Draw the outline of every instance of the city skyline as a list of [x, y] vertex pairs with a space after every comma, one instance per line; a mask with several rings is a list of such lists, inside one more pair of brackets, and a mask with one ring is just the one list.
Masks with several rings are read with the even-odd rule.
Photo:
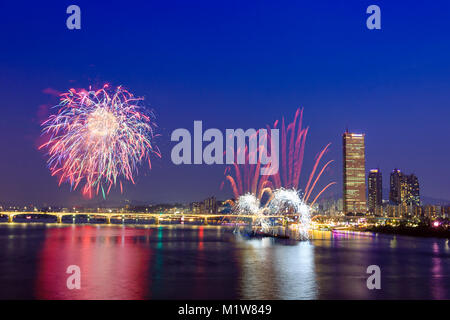
[[[363, 139], [362, 146], [363, 150], [364, 176], [365, 181], [360, 183], [364, 189], [364, 193], [360, 192], [364, 199], [360, 201], [366, 203], [365, 207], [370, 214], [371, 211], [371, 200], [370, 194], [371, 190], [370, 183], [371, 175], [375, 174], [380, 177], [381, 184], [375, 179], [377, 193], [381, 185], [381, 202], [388, 200], [390, 204], [397, 205], [404, 203], [417, 205], [421, 205], [419, 191], [419, 183], [415, 174], [404, 174], [400, 169], [394, 168], [391, 173], [386, 187], [386, 181], [383, 186], [382, 171], [378, 168], [372, 169], [365, 166], [365, 151], [366, 147], [364, 141], [365, 133], [350, 133], [347, 128], [343, 135], [343, 149], [345, 153], [345, 146], [346, 136], [352, 138], [354, 137]], [[55, 206], [58, 207], [74, 207], [87, 205], [89, 207], [98, 205], [103, 206], [111, 205], [113, 207], [120, 206], [119, 201], [123, 204], [133, 202], [136, 204], [155, 205], [164, 204], [191, 204], [199, 201], [200, 198], [192, 198], [187, 201], [168, 201], [129, 199], [122, 197], [122, 199], [111, 201], [107, 198], [95, 197], [92, 199], [84, 199], [75, 204], [71, 205], [67, 203], [17, 203], [0, 200], [0, 205], [11, 206], [28, 206], [33, 205], [37, 207]], [[411, 190], [408, 190], [410, 183], [410, 179], [415, 179], [414, 181], [417, 185], [417, 194], [411, 194]], [[210, 193], [203, 197], [206, 199], [216, 198], [217, 194]], [[450, 199], [439, 199], [431, 197], [425, 197], [441, 202], [450, 202]], [[338, 194], [334, 196], [335, 200], [344, 199], [344, 193]], [[223, 200], [232, 199], [231, 191], [226, 197], [222, 196]], [[341, 177], [345, 177], [345, 166], [341, 173]], [[379, 199], [379, 195], [373, 195], [374, 199]], [[397, 180], [393, 184], [393, 179], [398, 175]], [[406, 197], [412, 197], [409, 201]], [[342, 182], [342, 186], [346, 185], [341, 181], [337, 182]], [[352, 152], [356, 152], [354, 148]], [[346, 211], [351, 212], [351, 210]]]
[[[366, 133], [366, 167], [388, 172], [398, 167], [419, 177], [423, 196], [448, 200], [450, 195], [447, 139], [450, 98], [447, 81], [450, 64], [445, 54], [448, 44], [440, 40], [448, 30], [448, 25], [442, 25], [445, 9], [412, 4], [406, 13], [400, 4], [387, 3], [382, 6], [389, 14], [382, 16], [386, 27], [374, 33], [365, 28], [365, 5], [357, 3], [347, 6], [329, 1], [330, 11], [325, 14], [320, 4], [286, 4], [283, 9], [274, 10], [269, 4], [262, 3], [251, 7], [237, 4], [225, 7], [200, 0], [199, 10], [181, 3], [174, 12], [169, 4], [135, 3], [125, 9], [113, 2], [105, 15], [102, 5], [81, 1], [84, 17], [83, 29], [71, 32], [64, 25], [65, 6], [35, 7], [25, 20], [19, 4], [5, 3], [0, 13], [0, 22], [7, 45], [0, 53], [0, 87], [2, 115], [0, 119], [1, 148], [5, 154], [0, 160], [0, 202], [26, 205], [31, 203], [74, 204], [86, 202], [78, 192], [71, 192], [68, 185], [59, 186], [56, 178], [51, 176], [47, 167], [45, 153], [36, 149], [41, 143], [41, 124], [58, 102], [57, 94], [75, 88], [99, 87], [106, 82], [124, 87], [145, 98], [145, 106], [155, 111], [162, 157], [152, 163], [153, 170], [141, 169], [135, 185], [126, 183], [123, 194], [114, 189], [108, 198], [112, 203], [126, 199], [153, 202], [188, 202], [214, 195], [224, 199], [231, 195], [229, 188], [219, 189], [224, 178], [222, 166], [175, 166], [168, 159], [172, 145], [169, 141], [170, 134], [177, 128], [190, 128], [194, 120], [202, 120], [207, 127], [224, 128], [261, 128], [283, 117], [291, 118], [299, 106], [304, 108], [304, 123], [310, 127], [305, 152], [304, 168], [309, 169], [321, 147], [331, 141], [327, 158], [336, 160], [325, 173], [327, 180], [338, 182], [323, 195], [338, 197], [342, 192], [342, 165], [340, 133], [348, 126], [349, 131]], [[125, 34], [135, 50], [114, 46], [113, 35]], [[96, 50], [80, 53], [73, 45], [79, 41]], [[94, 34], [105, 34], [105, 46], [98, 46]], [[278, 21], [269, 28], [265, 21]], [[92, 202], [102, 201], [99, 194]], [[417, 19], [430, 16], [434, 19]], [[403, 41], [398, 42], [401, 33]]]

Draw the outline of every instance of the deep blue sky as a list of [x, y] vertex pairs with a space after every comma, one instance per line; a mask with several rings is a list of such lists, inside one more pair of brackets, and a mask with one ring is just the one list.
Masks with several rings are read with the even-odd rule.
[[[419, 177], [422, 195], [450, 199], [449, 167], [450, 71], [450, 1], [386, 1], [136, 1], [35, 1], [28, 3], [0, 1], [0, 151], [0, 202], [77, 204], [81, 197], [79, 191], [70, 192], [67, 184], [60, 187], [47, 169], [43, 152], [37, 150], [41, 120], [46, 113], [46, 107], [58, 103], [54, 96], [45, 93], [47, 88], [63, 91], [71, 87], [99, 86], [105, 82], [124, 86], [137, 95], [145, 97], [147, 105], [155, 109], [162, 136], [158, 141], [163, 153], [163, 160], [154, 160], [152, 172], [142, 167], [135, 185], [126, 184], [124, 195], [114, 190], [109, 199], [129, 199], [158, 202], [199, 200], [214, 194], [222, 198], [230, 195], [229, 188], [219, 191], [224, 166], [175, 166], [170, 163], [170, 132], [179, 127], [192, 129], [194, 120], [203, 120], [204, 127], [231, 128], [260, 128], [284, 116], [290, 120], [299, 106], [305, 107], [304, 123], [311, 127], [306, 152], [305, 172], [310, 170], [313, 157], [327, 142], [333, 142], [327, 158], [337, 160], [321, 182], [338, 181], [332, 192], [341, 195], [342, 166], [341, 135], [345, 128], [366, 134], [367, 169], [378, 166], [382, 169], [385, 188], [392, 168], [398, 167]], [[66, 29], [66, 7], [71, 4], [80, 5], [82, 13], [82, 29], [74, 31]], [[369, 31], [366, 27], [366, 9], [371, 3], [381, 6], [382, 30]]]

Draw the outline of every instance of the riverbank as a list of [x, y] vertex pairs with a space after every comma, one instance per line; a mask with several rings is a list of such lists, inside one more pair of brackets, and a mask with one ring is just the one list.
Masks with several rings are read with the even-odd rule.
[[423, 237], [450, 238], [450, 230], [446, 230], [441, 228], [428, 227], [424, 226], [414, 227], [401, 226], [397, 227], [387, 226], [378, 226], [376, 227], [372, 227], [364, 229], [363, 231], [382, 233], [387, 234], [406, 235], [408, 236]]

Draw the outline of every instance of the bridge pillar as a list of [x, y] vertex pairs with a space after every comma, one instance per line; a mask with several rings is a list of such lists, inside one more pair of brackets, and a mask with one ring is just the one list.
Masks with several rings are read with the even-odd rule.
[[8, 223], [11, 223], [15, 221], [13, 221], [14, 215], [10, 214], [9, 214], [8, 217]]
[[111, 224], [111, 217], [110, 216], [106, 216], [106, 220], [107, 224]]
[[204, 225], [208, 225], [208, 221], [206, 220], [209, 218], [205, 217], [204, 220]]
[[57, 223], [62, 223], [62, 215], [57, 215]]
[[158, 215], [155, 220], [155, 224], [159, 225], [160, 224], [160, 220]]

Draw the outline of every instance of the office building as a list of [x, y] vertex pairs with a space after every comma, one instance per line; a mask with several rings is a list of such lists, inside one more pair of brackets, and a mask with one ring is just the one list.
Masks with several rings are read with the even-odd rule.
[[343, 135], [343, 210], [345, 214], [352, 213], [367, 213], [366, 192], [365, 165], [365, 147], [364, 134], [351, 133], [347, 131]]
[[368, 208], [370, 213], [372, 214], [376, 213], [377, 209], [382, 206], [382, 175], [380, 169], [373, 169], [369, 171], [368, 180]]

